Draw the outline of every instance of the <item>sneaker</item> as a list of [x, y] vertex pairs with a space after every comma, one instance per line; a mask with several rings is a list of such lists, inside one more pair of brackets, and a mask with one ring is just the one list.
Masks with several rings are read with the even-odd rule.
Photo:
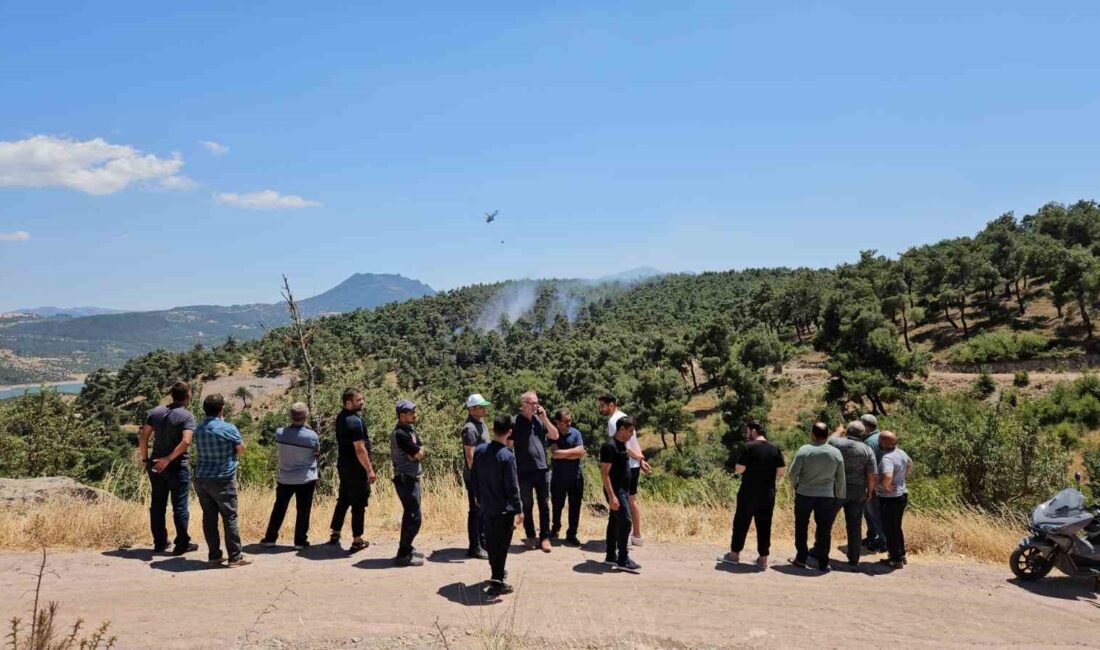
[[163, 554], [168, 552], [170, 545], [164, 545], [160, 546], [154, 545], [153, 550], [154, 554]]
[[340, 537], [341, 537], [339, 533], [332, 533], [327, 543], [329, 545], [340, 545]]
[[552, 550], [552, 545], [550, 539], [542, 539], [540, 544], [541, 550], [545, 553], [550, 553]]
[[311, 545], [309, 541], [294, 544], [294, 550], [303, 550], [309, 548]]
[[173, 556], [181, 556], [187, 553], [193, 552], [198, 550], [199, 546], [195, 543], [190, 543], [185, 546], [177, 546], [173, 548], [170, 554]]
[[426, 556], [425, 555], [424, 553], [415, 548], [414, 547], [411, 551], [411, 555], [415, 557], [418, 557], [422, 559]]
[[729, 552], [719, 557], [718, 556], [717, 560], [722, 563], [733, 565], [739, 564], [739, 553]]
[[493, 598], [514, 593], [514, 587], [507, 583], [502, 581], [491, 581], [489, 585], [486, 589], [486, 595]]
[[617, 558], [613, 556], [606, 556], [604, 562], [605, 565], [613, 566], [617, 565]]
[[220, 566], [226, 564], [226, 559], [223, 557], [219, 557], [217, 558], [212, 558], [208, 559], [208, 563], [212, 566]]
[[818, 566], [817, 569], [820, 573], [828, 573], [832, 570], [830, 565], [827, 563]]
[[644, 543], [642, 536], [637, 536], [631, 535], [630, 540], [632, 546], [642, 547]]
[[560, 535], [560, 530], [551, 530], [549, 534], [549, 538], [552, 540], [558, 540]]
[[574, 547], [574, 548], [582, 546], [581, 540], [574, 536], [566, 537], [562, 544], [569, 547]]
[[274, 547], [277, 545], [275, 540], [271, 540], [264, 538], [259, 542], [261, 546], [266, 547]]
[[482, 548], [478, 547], [469, 549], [467, 553], [467, 557], [473, 559], [480, 559], [484, 560], [488, 559], [488, 553]]
[[641, 569], [641, 565], [629, 558], [626, 562], [622, 562], [616, 563], [612, 570], [615, 570], [632, 572], [636, 572]]
[[788, 561], [791, 565], [797, 568], [803, 569], [807, 568], [806, 562], [796, 559], [798, 558], [790, 558]]
[[904, 568], [906, 564], [904, 561], [896, 561], [888, 563], [889, 567], [893, 570], [899, 570]]
[[249, 565], [253, 563], [251, 559], [242, 556], [234, 560], [230, 560], [228, 563], [229, 568], [235, 568]]
[[405, 567], [422, 566], [424, 563], [424, 557], [413, 555], [403, 555], [395, 558], [395, 565], [399, 567]]
[[537, 548], [538, 542], [535, 538], [526, 538], [522, 541], [524, 545], [527, 550], [533, 550]]

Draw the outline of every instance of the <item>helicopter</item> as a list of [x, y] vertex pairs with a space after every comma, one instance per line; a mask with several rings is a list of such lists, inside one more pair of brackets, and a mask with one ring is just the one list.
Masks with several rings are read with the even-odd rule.
[[486, 223], [492, 223], [496, 218], [500, 210], [495, 210], [491, 212], [485, 213]]

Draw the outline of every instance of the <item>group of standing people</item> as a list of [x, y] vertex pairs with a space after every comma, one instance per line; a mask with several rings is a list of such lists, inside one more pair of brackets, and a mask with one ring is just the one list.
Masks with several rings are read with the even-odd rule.
[[[847, 566], [853, 568], [859, 565], [862, 547], [872, 552], [888, 551], [888, 556], [881, 561], [893, 569], [902, 569], [906, 563], [903, 517], [908, 503], [906, 480], [913, 468], [912, 460], [898, 445], [897, 434], [879, 430], [876, 416], [867, 414], [844, 427], [838, 427], [831, 435], [826, 424], [818, 422], [811, 426], [811, 443], [802, 446], [794, 455], [787, 475], [795, 494], [794, 513], [796, 555], [788, 561], [796, 567], [807, 568], [811, 558], [815, 569], [824, 572], [831, 570], [832, 527], [839, 512], [844, 512], [847, 536]], [[786, 470], [782, 452], [767, 439], [763, 424], [753, 421], [746, 426], [747, 443], [734, 469], [742, 477], [735, 510], [730, 551], [718, 559], [727, 563], [739, 564], [750, 524], [755, 522], [757, 534], [758, 566], [766, 569], [769, 559], [772, 517], [774, 512], [776, 483]], [[810, 549], [808, 541], [811, 518], [815, 526], [814, 546]], [[862, 523], [865, 518], [868, 524], [868, 538], [862, 538]]]

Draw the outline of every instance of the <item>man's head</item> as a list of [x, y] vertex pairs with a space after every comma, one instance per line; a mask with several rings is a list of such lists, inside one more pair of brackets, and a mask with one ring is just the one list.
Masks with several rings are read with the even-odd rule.
[[470, 416], [480, 421], [487, 415], [487, 408], [491, 403], [480, 394], [475, 393], [469, 396], [466, 402], [467, 409]]
[[364, 400], [362, 392], [358, 389], [348, 387], [343, 393], [342, 398], [343, 408], [353, 412], [360, 412], [363, 408]]
[[898, 441], [897, 434], [891, 431], [884, 431], [880, 433], [879, 444], [884, 451], [892, 451], [897, 447]]
[[618, 409], [617, 399], [612, 393], [604, 393], [598, 397], [598, 410], [601, 416], [607, 417], [613, 414]]
[[619, 419], [616, 424], [615, 439], [621, 442], [626, 442], [635, 434], [636, 426], [634, 419], [628, 416]]
[[746, 434], [749, 440], [756, 440], [764, 437], [766, 434], [764, 424], [757, 420], [753, 419], [746, 422]]
[[863, 425], [868, 436], [872, 434], [878, 430], [878, 426], [877, 417], [869, 413], [861, 416], [860, 420]]
[[212, 394], [203, 399], [203, 406], [204, 414], [208, 417], [221, 417], [224, 411], [225, 401], [224, 397], [220, 394]]
[[525, 417], [529, 419], [533, 417], [539, 407], [539, 398], [537, 394], [533, 389], [524, 393], [521, 397], [521, 412]]
[[289, 414], [292, 424], [299, 425], [305, 424], [308, 418], [309, 414], [308, 408], [306, 404], [302, 402], [296, 402], [291, 405]]
[[192, 395], [190, 387], [188, 383], [184, 381], [176, 381], [170, 389], [170, 394], [172, 402], [179, 404], [185, 404], [189, 402]]
[[866, 437], [866, 429], [863, 423], [857, 420], [849, 422], [843, 435], [861, 441]]
[[823, 422], [815, 422], [811, 428], [811, 435], [814, 442], [823, 442], [827, 440], [829, 433], [828, 426]]
[[561, 408], [556, 411], [551, 419], [555, 426], [562, 435], [567, 432], [572, 423], [572, 415], [570, 409], [566, 408]]
[[495, 417], [493, 421], [493, 430], [494, 438], [499, 442], [508, 446], [512, 444], [511, 434], [513, 425], [511, 417], [502, 414]]
[[412, 401], [405, 399], [400, 399], [396, 405], [396, 412], [399, 423], [405, 425], [415, 424], [417, 420], [417, 415], [416, 406]]

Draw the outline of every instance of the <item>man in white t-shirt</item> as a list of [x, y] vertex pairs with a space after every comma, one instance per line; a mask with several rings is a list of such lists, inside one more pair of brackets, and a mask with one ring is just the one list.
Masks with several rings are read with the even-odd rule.
[[[630, 543], [635, 546], [643, 546], [640, 510], [637, 501], [638, 484], [641, 472], [649, 473], [650, 467], [645, 459], [636, 433], [626, 442], [631, 474], [628, 497], [633, 527]], [[609, 437], [614, 437], [617, 423], [621, 418], [626, 417], [625, 413], [618, 408], [617, 399], [614, 395], [607, 393], [598, 397], [598, 407], [600, 415], [609, 418], [607, 431]]]

